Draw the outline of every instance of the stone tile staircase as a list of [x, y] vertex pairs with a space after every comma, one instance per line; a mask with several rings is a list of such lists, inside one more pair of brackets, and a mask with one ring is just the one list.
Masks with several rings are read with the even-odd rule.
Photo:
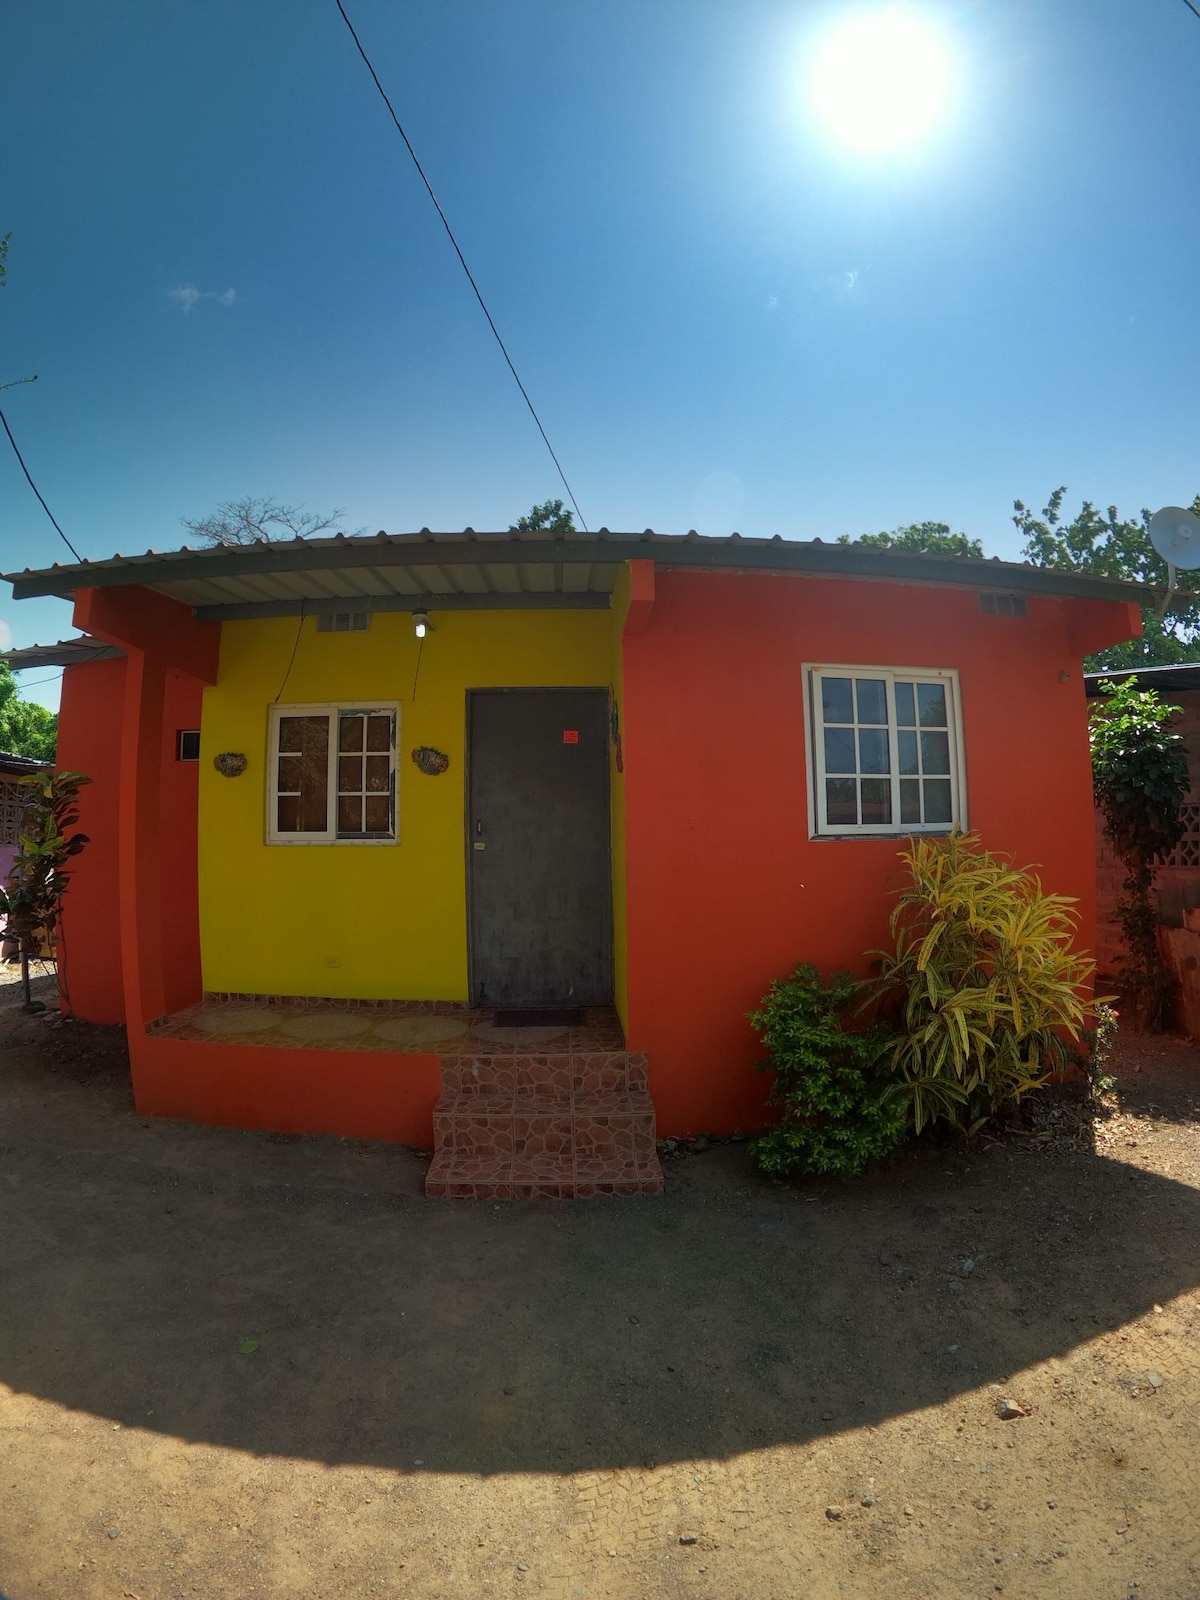
[[665, 1183], [656, 1152], [654, 1110], [647, 1089], [647, 1060], [643, 1054], [609, 1051], [536, 1056], [515, 1054], [443, 1057], [443, 1092], [434, 1112], [435, 1153], [424, 1185], [427, 1196], [497, 1201], [532, 1198], [580, 1198], [661, 1193]]

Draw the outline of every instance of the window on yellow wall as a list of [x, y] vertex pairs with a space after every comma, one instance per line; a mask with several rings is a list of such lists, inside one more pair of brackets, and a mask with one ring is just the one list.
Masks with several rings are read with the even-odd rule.
[[388, 843], [397, 839], [396, 774], [398, 706], [352, 705], [275, 706], [270, 709], [269, 774], [267, 801], [267, 840], [274, 843]]

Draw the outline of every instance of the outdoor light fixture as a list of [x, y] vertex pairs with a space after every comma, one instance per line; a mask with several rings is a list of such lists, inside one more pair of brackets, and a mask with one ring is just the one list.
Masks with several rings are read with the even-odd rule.
[[429, 630], [428, 615], [425, 610], [414, 610], [413, 615], [415, 637], [422, 640]]

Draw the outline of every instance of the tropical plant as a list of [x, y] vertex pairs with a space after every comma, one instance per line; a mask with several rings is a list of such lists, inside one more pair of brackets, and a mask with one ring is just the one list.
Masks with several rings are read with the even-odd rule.
[[6, 937], [16, 942], [20, 953], [25, 1009], [39, 1009], [31, 999], [28, 958], [57, 943], [59, 932], [62, 899], [67, 889], [71, 862], [89, 842], [87, 835], [71, 831], [80, 818], [77, 806], [80, 789], [92, 780], [79, 773], [68, 771], [53, 773], [48, 771], [24, 776], [19, 782], [32, 790], [32, 798], [22, 817], [22, 836], [5, 888], [0, 889], [0, 912], [6, 916]]
[[1045, 893], [1036, 876], [983, 849], [977, 836], [955, 829], [949, 836], [914, 838], [901, 856], [911, 879], [893, 911], [890, 924], [894, 947], [878, 954], [880, 972], [868, 987], [868, 1000], [896, 1029], [884, 1057], [895, 1081], [886, 1093], [916, 1133], [937, 1121], [972, 1132], [995, 1115], [1006, 1113], [1069, 1064], [1067, 1041], [1077, 1039], [1090, 1011], [1088, 993], [1095, 963], [1072, 949], [1076, 923], [1069, 897]]
[[1170, 727], [1180, 708], [1163, 703], [1155, 690], [1140, 690], [1133, 676], [1119, 685], [1105, 679], [1100, 685], [1104, 698], [1093, 703], [1089, 721], [1094, 790], [1109, 841], [1125, 869], [1124, 893], [1115, 910], [1129, 952], [1120, 983], [1141, 1024], [1154, 1029], [1162, 1027], [1175, 984], [1160, 960], [1157, 942], [1157, 916], [1151, 898], [1158, 860], [1172, 851], [1185, 830], [1181, 807], [1190, 787], [1186, 750], [1181, 735]]
[[788, 978], [774, 981], [759, 1007], [748, 1015], [768, 1054], [759, 1069], [773, 1071], [772, 1101], [783, 1108], [779, 1124], [750, 1143], [751, 1154], [761, 1169], [775, 1175], [833, 1174], [854, 1175], [870, 1160], [887, 1154], [904, 1135], [900, 1109], [883, 1097], [885, 1087], [874, 1068], [883, 1040], [877, 1032], [848, 1031], [841, 1020], [858, 999], [861, 985], [848, 974], [836, 974], [826, 985], [813, 965], [801, 963]]

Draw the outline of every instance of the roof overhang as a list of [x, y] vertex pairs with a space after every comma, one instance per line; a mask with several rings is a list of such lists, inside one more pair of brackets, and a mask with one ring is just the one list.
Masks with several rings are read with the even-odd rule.
[[688, 535], [631, 534], [478, 533], [468, 528], [461, 533], [351, 536], [154, 553], [6, 574], [17, 599], [51, 595], [67, 598], [81, 589], [142, 585], [192, 608], [198, 620], [219, 621], [344, 610], [607, 608], [624, 562], [651, 559], [660, 569], [824, 575], [1148, 603], [1155, 593], [1144, 586], [1020, 564], [815, 541]]
[[14, 671], [38, 668], [79, 665], [87, 662], [112, 658], [122, 658], [125, 652], [118, 647], [84, 635], [46, 645], [36, 645], [0, 652], [0, 658]]

